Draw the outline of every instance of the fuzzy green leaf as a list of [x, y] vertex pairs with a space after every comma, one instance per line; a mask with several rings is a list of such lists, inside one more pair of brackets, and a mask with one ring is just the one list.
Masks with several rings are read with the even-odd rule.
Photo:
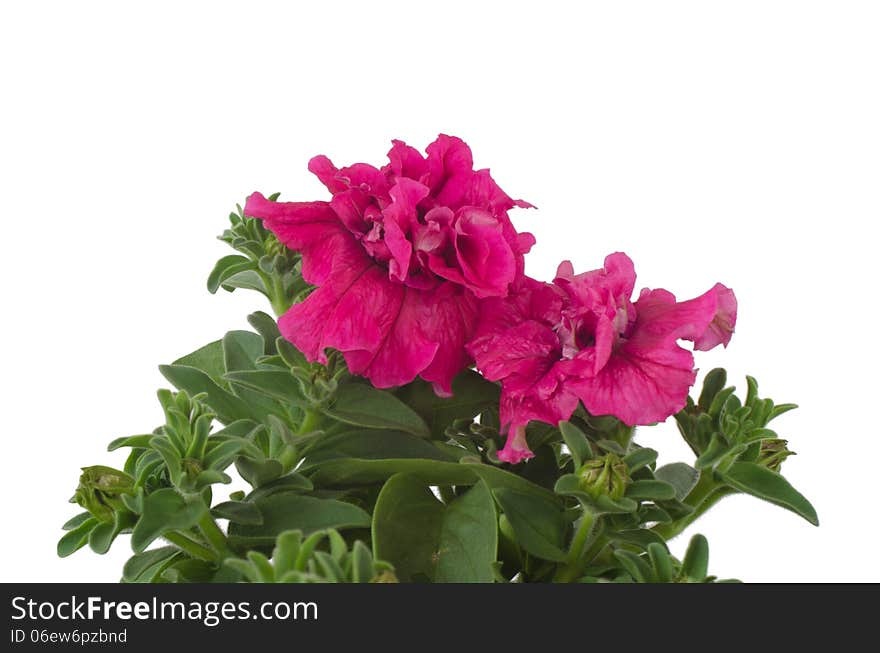
[[350, 383], [342, 385], [337, 390], [335, 400], [324, 412], [331, 417], [342, 422], [371, 428], [401, 430], [422, 437], [430, 437], [430, 431], [420, 416], [402, 401], [389, 392], [363, 384]]
[[815, 510], [808, 500], [790, 485], [788, 481], [781, 475], [755, 463], [743, 462], [735, 462], [721, 476], [722, 480], [735, 489], [778, 505], [799, 515], [815, 526], [819, 524], [818, 517]]

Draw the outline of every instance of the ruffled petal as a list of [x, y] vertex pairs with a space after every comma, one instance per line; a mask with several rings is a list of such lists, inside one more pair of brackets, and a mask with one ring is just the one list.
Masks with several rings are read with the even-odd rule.
[[667, 341], [657, 343], [651, 336], [631, 340], [621, 345], [599, 373], [591, 377], [582, 377], [571, 382], [570, 386], [582, 401], [586, 409], [593, 415], [614, 415], [628, 425], [650, 424], [664, 420], [684, 407], [689, 390], [696, 378], [691, 353]]
[[514, 254], [504, 236], [502, 226], [496, 218], [486, 211], [471, 207], [467, 207], [459, 210], [455, 224], [455, 248], [459, 267], [463, 274], [466, 286], [479, 298], [506, 295], [510, 284], [516, 277], [516, 266]]
[[303, 263], [302, 271], [304, 279], [311, 284], [319, 285], [324, 284], [335, 268], [362, 268], [369, 261], [358, 242], [339, 220], [332, 207], [326, 202], [276, 202], [268, 200], [261, 193], [253, 193], [246, 201], [244, 212], [246, 216], [262, 219], [265, 226], [276, 235], [281, 242], [291, 249], [301, 252]]
[[392, 148], [388, 151], [389, 164], [382, 170], [388, 175], [396, 177], [404, 177], [417, 180], [421, 180], [428, 171], [428, 166], [423, 155], [416, 149], [399, 140], [392, 140]]
[[472, 363], [472, 359], [466, 350], [465, 345], [472, 336], [479, 312], [477, 300], [461, 288], [446, 284], [435, 289], [423, 291], [409, 291], [418, 293], [425, 308], [426, 315], [422, 327], [428, 338], [437, 343], [437, 350], [429, 365], [421, 373], [421, 377], [427, 381], [432, 382], [442, 395], [451, 396], [453, 380], [458, 373]]
[[694, 349], [702, 351], [707, 351], [720, 344], [726, 348], [735, 329], [737, 314], [737, 301], [733, 290], [719, 283], [709, 292], [715, 292], [717, 299], [716, 311], [712, 320], [703, 334], [694, 340]]
[[394, 387], [411, 382], [432, 362], [440, 344], [431, 338], [424, 327], [429, 314], [420, 292], [394, 283], [396, 288], [401, 289], [402, 295], [398, 310], [388, 325], [381, 343], [373, 350], [359, 350], [345, 351], [344, 356], [352, 372], [367, 377], [375, 387], [382, 388]]
[[462, 206], [470, 191], [472, 178], [474, 174], [472, 153], [468, 145], [459, 138], [440, 134], [437, 139], [426, 148], [428, 173], [428, 182], [431, 189], [431, 194], [435, 205], [441, 205], [456, 210]]
[[327, 331], [333, 327], [326, 318], [336, 310], [340, 301], [354, 284], [370, 269], [374, 267], [366, 257], [361, 257], [359, 266], [348, 267], [343, 265], [338, 268], [337, 272], [326, 279], [324, 284], [316, 289], [303, 301], [292, 306], [278, 321], [279, 329], [282, 335], [302, 352], [309, 361], [327, 362], [324, 349], [333, 344], [328, 341]]

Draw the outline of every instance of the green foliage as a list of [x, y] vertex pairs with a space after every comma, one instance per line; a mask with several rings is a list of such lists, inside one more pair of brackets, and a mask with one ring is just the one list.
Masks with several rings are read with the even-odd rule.
[[[558, 426], [533, 422], [525, 433], [535, 458], [513, 466], [496, 457], [504, 439], [499, 418], [499, 385], [468, 369], [453, 381], [453, 397], [440, 397], [422, 380], [389, 390], [376, 389], [350, 374], [339, 352], [327, 351], [327, 364], [312, 363], [280, 334], [274, 317], [258, 311], [247, 318], [253, 330], [234, 330], [159, 369], [177, 391], [159, 390], [162, 423], [151, 431], [112, 440], [108, 450], [128, 453], [120, 469], [101, 465], [84, 467], [72, 501], [84, 510], [65, 523], [57, 554], [67, 557], [85, 546], [105, 554], [121, 536], [129, 535], [133, 554], [122, 570], [122, 582], [674, 582], [710, 582], [707, 539], [695, 534], [682, 561], [671, 555], [666, 544], [727, 495], [742, 493], [776, 504], [817, 525], [814, 507], [779, 473], [791, 451], [769, 423], [795, 406], [759, 397], [757, 382], [748, 376], [746, 397], [738, 397], [721, 369], [709, 372], [698, 397], [674, 417], [695, 459], [657, 466], [658, 451], [638, 445], [635, 430], [613, 417], [589, 415], [582, 407]], [[221, 259], [209, 276], [208, 290], [249, 288], [266, 295], [278, 315], [311, 290], [301, 277], [299, 255], [284, 249], [259, 221], [243, 217], [240, 207], [221, 238], [239, 252]], [[250, 488], [219, 496], [236, 473]]]
[[388, 563], [375, 559], [369, 547], [357, 539], [351, 547], [339, 532], [329, 529], [316, 532], [307, 537], [299, 530], [287, 530], [278, 535], [270, 558], [257, 551], [249, 551], [245, 559], [233, 558], [225, 560], [225, 565], [239, 573], [244, 581], [258, 583], [392, 583], [397, 582], [393, 567]]
[[[283, 313], [292, 303], [306, 294], [310, 286], [301, 277], [301, 263], [299, 255], [280, 244], [276, 237], [263, 226], [261, 221], [244, 216], [241, 206], [236, 206], [237, 210], [229, 215], [230, 228], [226, 229], [219, 238], [241, 254], [222, 257], [218, 262], [207, 279], [207, 288], [212, 294], [221, 288], [230, 292], [238, 288], [255, 290], [266, 296], [276, 313]], [[269, 198], [277, 198], [277, 193]]]

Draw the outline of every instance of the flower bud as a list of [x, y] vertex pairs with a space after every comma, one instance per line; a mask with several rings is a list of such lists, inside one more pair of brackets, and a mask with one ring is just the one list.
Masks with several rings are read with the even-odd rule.
[[782, 463], [788, 456], [796, 454], [787, 448], [787, 441], [782, 439], [770, 439], [762, 441], [759, 454], [756, 463], [778, 473], [780, 469]]
[[579, 488], [597, 500], [600, 496], [606, 496], [615, 500], [622, 498], [630, 481], [624, 461], [614, 453], [609, 452], [603, 456], [585, 461], [585, 462], [578, 472]]
[[133, 494], [134, 479], [124, 472], [105, 466], [92, 466], [83, 468], [73, 500], [99, 520], [105, 522], [113, 522], [115, 510], [124, 508], [121, 498], [121, 494]]

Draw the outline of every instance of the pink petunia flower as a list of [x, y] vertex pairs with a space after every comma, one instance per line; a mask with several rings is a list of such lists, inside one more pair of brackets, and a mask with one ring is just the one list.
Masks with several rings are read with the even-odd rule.
[[287, 246], [302, 253], [304, 279], [318, 288], [279, 319], [280, 332], [311, 360], [326, 361], [324, 348], [332, 347], [342, 352], [352, 372], [368, 377], [377, 388], [406, 384], [418, 376], [433, 383], [438, 392], [449, 395], [453, 376], [473, 362], [464, 348], [477, 322], [479, 301], [506, 296], [512, 284], [523, 278], [523, 256], [535, 242], [531, 234], [516, 232], [507, 214], [510, 208], [531, 206], [502, 192], [486, 170], [474, 170], [470, 148], [459, 138], [442, 135], [426, 149], [427, 157], [400, 141], [394, 141], [384, 168], [361, 163], [337, 169], [326, 156], [316, 156], [308, 166], [333, 195], [329, 202], [273, 202], [256, 192], [247, 199], [244, 214], [260, 219]]
[[525, 426], [533, 419], [555, 424], [572, 416], [580, 401], [592, 415], [614, 415], [628, 425], [658, 423], [683, 408], [696, 376], [692, 353], [679, 346], [678, 340], [692, 340], [696, 349], [706, 350], [729, 341], [735, 327], [737, 304], [733, 291], [719, 284], [695, 299], [679, 302], [667, 290], [643, 290], [635, 303], [630, 300], [636, 280], [633, 263], [624, 253], [608, 255], [603, 269], [575, 275], [569, 261], [561, 264], [552, 285], [524, 278], [509, 298], [486, 301], [476, 333], [468, 348], [484, 376], [502, 383], [501, 420], [509, 429], [508, 443], [498, 457], [514, 464], [533, 455], [525, 441]]

